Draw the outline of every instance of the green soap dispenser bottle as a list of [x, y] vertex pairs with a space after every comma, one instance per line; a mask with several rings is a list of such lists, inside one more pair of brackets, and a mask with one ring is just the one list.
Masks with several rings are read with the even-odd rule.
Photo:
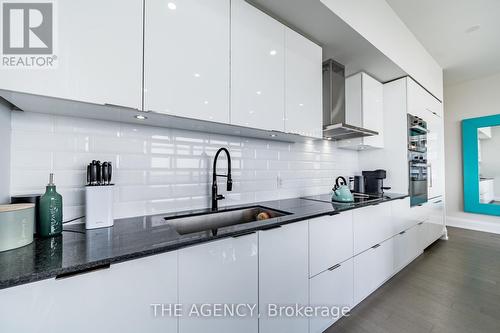
[[40, 226], [38, 230], [41, 237], [49, 237], [56, 236], [62, 233], [62, 219], [63, 215], [62, 196], [56, 192], [56, 187], [54, 183], [54, 174], [51, 173], [49, 183], [46, 188], [45, 194], [41, 196], [40, 200], [39, 209]]

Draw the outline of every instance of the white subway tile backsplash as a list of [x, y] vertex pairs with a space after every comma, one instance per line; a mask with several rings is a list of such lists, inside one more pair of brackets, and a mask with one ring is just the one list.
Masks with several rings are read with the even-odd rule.
[[[64, 197], [64, 219], [70, 219], [84, 215], [84, 187], [86, 180], [86, 166], [91, 160], [111, 161], [114, 167], [115, 199], [115, 214], [116, 218], [209, 207], [213, 158], [218, 148], [225, 147], [231, 151], [234, 186], [232, 192], [225, 192], [225, 178], [218, 179], [219, 190], [227, 198], [219, 202], [220, 206], [242, 204], [324, 193], [329, 192], [337, 175], [348, 176], [358, 171], [357, 152], [338, 150], [333, 142], [313, 141], [306, 143], [287, 143], [170, 129], [69, 117], [63, 117], [25, 112], [15, 112], [12, 118], [11, 194], [40, 193], [44, 191], [50, 172], [55, 172], [59, 191]], [[222, 153], [218, 165], [218, 173], [226, 173], [226, 158]]]

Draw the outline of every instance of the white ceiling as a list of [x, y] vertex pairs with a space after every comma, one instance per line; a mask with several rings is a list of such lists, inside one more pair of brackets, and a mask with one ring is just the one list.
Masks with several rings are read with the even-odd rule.
[[370, 43], [318, 0], [247, 0], [270, 15], [319, 44], [323, 47], [323, 59], [332, 58], [346, 67], [346, 76], [363, 70], [383, 82], [407, 75], [401, 69]]
[[500, 71], [500, 0], [386, 0], [397, 14], [427, 50], [444, 69], [444, 75], [445, 85], [450, 85], [486, 76]]

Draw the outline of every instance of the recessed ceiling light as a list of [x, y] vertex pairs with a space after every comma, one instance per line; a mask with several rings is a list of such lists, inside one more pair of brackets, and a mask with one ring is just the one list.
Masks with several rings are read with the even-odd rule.
[[202, 76], [198, 73], [194, 73], [193, 76], [197, 78], [201, 77]]
[[476, 25], [474, 25], [470, 27], [465, 30], [465, 33], [470, 34], [468, 33], [472, 33], [479, 30], [482, 27], [478, 24]]
[[139, 120], [146, 120], [147, 118], [146, 116], [142, 115], [136, 115], [133, 117]]
[[271, 56], [275, 56], [277, 53], [277, 51], [275, 50], [271, 50], [270, 53]]
[[271, 137], [277, 137], [277, 134], [270, 134]]
[[170, 10], [176, 10], [176, 4], [172, 2], [169, 2], [167, 5]]

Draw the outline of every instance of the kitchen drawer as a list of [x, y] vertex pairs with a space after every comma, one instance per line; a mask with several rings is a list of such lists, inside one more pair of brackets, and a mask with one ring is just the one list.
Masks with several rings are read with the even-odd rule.
[[419, 232], [420, 228], [416, 225], [409, 229], [401, 232], [394, 237], [394, 271], [396, 272], [400, 270], [410, 263], [413, 259], [417, 257], [422, 251]]
[[[351, 258], [338, 266], [321, 273], [310, 280], [310, 302], [311, 306], [319, 306], [338, 307], [341, 312], [342, 307], [352, 307], [353, 299], [353, 259]], [[310, 333], [321, 333], [339, 319], [338, 317], [315, 317], [310, 319]]]
[[[243, 236], [227, 238], [181, 249], [178, 253], [178, 303], [183, 305], [183, 315], [179, 319], [179, 333], [202, 333], [237, 332], [258, 333], [258, 318], [249, 316], [241, 318], [233, 317], [216, 317], [206, 318], [198, 316], [189, 316], [189, 311], [194, 304], [258, 304], [258, 242], [257, 233]], [[162, 302], [161, 298], [157, 300], [152, 301]]]
[[370, 206], [353, 210], [353, 232], [354, 254], [358, 254], [366, 250], [375, 245], [380, 243], [394, 235], [391, 210], [391, 202], [387, 202], [378, 205]]
[[412, 217], [410, 205], [410, 197], [399, 200], [391, 201], [392, 210], [393, 232], [395, 235], [414, 226], [419, 222], [415, 221]]
[[422, 205], [415, 206], [410, 208], [410, 212], [412, 220], [416, 222], [414, 223], [424, 222], [429, 219], [428, 210], [425, 204], [424, 204]]
[[387, 240], [354, 257], [353, 261], [354, 291], [354, 305], [358, 304], [387, 280], [394, 273], [394, 242], [393, 237]]
[[294, 317], [267, 318], [269, 304], [308, 304], [309, 299], [308, 288], [309, 284], [308, 265], [308, 221], [303, 221], [286, 225], [275, 229], [258, 231], [259, 257], [259, 309], [260, 313], [259, 324], [259, 333], [285, 332], [290, 333], [301, 333], [308, 330], [308, 318]]
[[424, 242], [424, 248], [428, 246], [438, 239], [443, 235], [444, 225], [444, 202], [442, 197], [438, 197], [427, 202], [424, 206], [426, 213], [426, 219], [424, 223], [426, 227], [426, 236]]
[[106, 269], [101, 269], [59, 279], [49, 279], [0, 290], [0, 329], [1, 333], [42, 332], [64, 333], [113, 332], [136, 333], [139, 327], [141, 332], [177, 332], [178, 328], [177, 318], [166, 316], [162, 318], [158, 307], [158, 315], [155, 319], [152, 303], [174, 304], [179, 303], [177, 296], [177, 251], [174, 251], [115, 264]]
[[309, 220], [309, 268], [310, 276], [313, 276], [327, 269], [352, 257], [353, 255], [353, 234], [352, 223], [353, 215], [351, 210], [334, 216], [325, 216], [318, 218]]

